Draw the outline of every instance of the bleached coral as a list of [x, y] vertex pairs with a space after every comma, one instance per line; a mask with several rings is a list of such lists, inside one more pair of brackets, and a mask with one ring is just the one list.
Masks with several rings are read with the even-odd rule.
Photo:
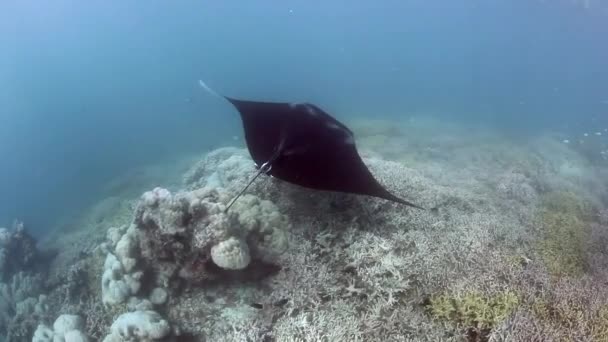
[[275, 204], [268, 200], [263, 200], [253, 195], [248, 194], [241, 196], [235, 203], [232, 210], [236, 213], [240, 226], [245, 230], [243, 235], [247, 240], [249, 246], [256, 257], [264, 261], [269, 262], [276, 260], [278, 256], [285, 252], [287, 248], [287, 243], [286, 230], [288, 223], [285, 216], [279, 210]]
[[124, 279], [124, 270], [118, 259], [112, 254], [108, 254], [104, 264], [104, 272], [102, 276], [102, 300], [104, 304], [118, 304], [123, 302], [132, 294], [129, 287]]
[[22, 222], [15, 221], [11, 230], [0, 228], [0, 335], [6, 336], [7, 340], [17, 340], [30, 336], [35, 327], [32, 317], [39, 317], [45, 314], [46, 308], [46, 297], [42, 295], [44, 284], [42, 273], [37, 273], [36, 266], [38, 259], [38, 251], [36, 247], [36, 242], [26, 231]]
[[81, 316], [75, 315], [65, 314], [58, 317], [55, 321], [53, 325], [53, 330], [55, 334], [62, 336], [66, 334], [67, 332], [75, 330], [80, 330], [84, 328], [84, 321]]
[[106, 305], [114, 305], [126, 302], [129, 298], [138, 294], [141, 286], [141, 279], [144, 274], [143, 270], [137, 268], [138, 258], [139, 259], [137, 230], [133, 225], [126, 228], [112, 228], [108, 230], [107, 235], [110, 246], [104, 264], [104, 269], [101, 281], [102, 297], [102, 302]]
[[238, 189], [247, 183], [247, 178], [242, 175], [252, 175], [255, 171], [254, 164], [246, 150], [232, 147], [227, 147], [215, 150], [206, 155], [203, 159], [192, 167], [183, 177], [183, 182], [188, 188], [193, 189], [205, 187], [222, 188], [230, 190]]
[[211, 258], [216, 265], [222, 268], [230, 270], [238, 270], [243, 269], [248, 266], [251, 259], [248, 246], [242, 241], [236, 238], [232, 237], [219, 243], [212, 247], [210, 252]]
[[115, 253], [117, 258], [121, 263], [122, 267], [124, 268], [125, 272], [130, 273], [135, 269], [137, 262], [138, 255], [137, 254], [137, 238], [135, 228], [132, 226], [130, 226], [122, 237], [118, 241], [115, 247]]
[[32, 342], [52, 342], [53, 340], [54, 333], [52, 329], [47, 326], [43, 324], [40, 324], [35, 331], [32, 340]]
[[38, 274], [30, 274], [22, 271], [13, 275], [9, 281], [5, 283], [0, 283], [0, 336], [6, 336], [7, 339], [17, 339], [27, 336], [29, 337], [35, 328], [35, 321], [30, 318], [40, 318], [46, 314], [47, 307], [46, 296], [42, 294], [43, 288], [43, 278]]
[[111, 333], [104, 338], [102, 342], [142, 342], [165, 341], [169, 338], [172, 332], [170, 324], [155, 311], [135, 311], [121, 314], [111, 326]]
[[78, 330], [72, 330], [67, 332], [64, 336], [64, 341], [67, 342], [85, 342], [89, 341], [89, 338], [82, 331]]
[[167, 292], [164, 288], [158, 287], [153, 290], [152, 291], [149, 297], [150, 302], [155, 305], [161, 305], [166, 303], [168, 299], [168, 294]]
[[[228, 269], [241, 269], [247, 266], [252, 258], [270, 262], [286, 250], [285, 231], [289, 224], [287, 219], [272, 202], [261, 200], [251, 195], [246, 195], [239, 199], [230, 211], [225, 212], [226, 204], [230, 198], [222, 189], [205, 188], [172, 194], [167, 190], [158, 188], [144, 194], [136, 213], [135, 223], [142, 233], [142, 254], [148, 258], [156, 258], [159, 253], [173, 253], [190, 250], [209, 255], [217, 266]], [[171, 241], [177, 246], [175, 250], [169, 251], [158, 245], [159, 240]], [[191, 238], [192, 245], [184, 245], [184, 237]]]
[[515, 200], [525, 204], [533, 204], [538, 196], [537, 189], [534, 188], [531, 180], [522, 173], [510, 170], [497, 177], [496, 189], [499, 194], [503, 195], [506, 199]]
[[[209, 260], [222, 269], [241, 270], [248, 266], [253, 259], [272, 263], [286, 248], [285, 230], [290, 226], [287, 218], [278, 212], [278, 208], [269, 201], [259, 199], [251, 195], [244, 196], [230, 211], [226, 212], [226, 204], [231, 198], [224, 190], [205, 187], [200, 189], [171, 193], [168, 189], [156, 188], [143, 194], [137, 207], [132, 224], [127, 228], [113, 228], [108, 230], [106, 247], [108, 251], [102, 277], [102, 299], [104, 304], [113, 305], [138, 300], [149, 299], [152, 305], [164, 305], [171, 292], [171, 287], [184, 280], [189, 281], [192, 275], [199, 278], [205, 276], [204, 260]], [[145, 275], [150, 281], [142, 291], [141, 280]]]
[[[426, 293], [448, 286], [460, 287], [469, 284], [467, 276], [473, 274], [481, 282], [491, 282], [491, 275], [497, 267], [489, 261], [497, 259], [501, 252], [488, 248], [500, 240], [502, 246], [517, 246], [526, 236], [529, 226], [520, 210], [503, 210], [504, 198], [488, 192], [490, 185], [485, 176], [470, 177], [466, 170], [458, 169], [463, 175], [457, 186], [452, 186], [454, 174], [441, 169], [416, 169], [376, 156], [365, 156], [364, 160], [378, 180], [391, 191], [425, 207], [439, 206], [439, 212], [412, 210], [390, 202], [367, 197], [304, 190], [262, 177], [233, 207], [240, 225], [252, 229], [259, 238], [259, 231], [273, 232], [272, 227], [281, 227], [264, 211], [263, 199], [272, 199], [282, 213], [288, 213], [293, 227], [288, 237], [297, 236], [282, 259], [288, 268], [278, 274], [273, 283], [271, 302], [289, 298], [285, 314], [268, 327], [259, 324], [246, 328], [252, 331], [271, 331], [274, 338], [300, 338], [328, 336], [341, 341], [356, 339], [378, 341], [394, 338], [416, 340], [417, 336], [441, 337], [441, 332], [411, 303], [424, 301]], [[534, 200], [534, 192], [526, 193], [524, 189], [519, 193], [505, 192], [506, 197], [516, 199], [513, 208], [520, 208]], [[244, 336], [243, 330], [227, 333], [226, 340], [238, 340], [237, 336]], [[257, 254], [250, 240], [246, 240], [252, 255]], [[343, 330], [332, 329], [338, 322], [345, 323]], [[339, 313], [349, 312], [347, 322]], [[492, 160], [490, 156], [484, 155], [482, 160]], [[437, 335], [428, 332], [436, 328]], [[529, 184], [535, 184], [530, 176]]]
[[55, 321], [52, 329], [44, 324], [39, 324], [32, 338], [32, 342], [86, 342], [89, 340], [86, 334], [83, 332], [85, 324], [83, 318], [77, 315], [63, 314], [58, 317]]

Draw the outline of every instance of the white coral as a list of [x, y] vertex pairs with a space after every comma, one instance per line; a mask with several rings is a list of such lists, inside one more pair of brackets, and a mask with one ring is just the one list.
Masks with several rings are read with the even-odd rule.
[[[137, 294], [141, 286], [141, 278], [144, 276], [143, 271], [136, 269], [138, 262], [139, 255], [138, 246], [138, 231], [136, 225], [130, 225], [128, 229], [110, 229], [108, 232], [108, 238], [115, 249], [109, 252], [106, 258], [104, 266], [104, 272], [102, 276], [102, 302], [107, 305], [114, 305], [126, 302], [132, 296]], [[119, 237], [121, 231], [125, 232]]]
[[137, 263], [136, 246], [137, 246], [136, 233], [137, 235], [135, 226], [131, 225], [124, 235], [120, 238], [115, 248], [115, 252], [116, 256], [121, 263], [126, 273], [134, 272], [133, 271]]
[[54, 333], [52, 329], [51, 329], [47, 326], [43, 324], [39, 324], [33, 335], [32, 342], [52, 342], [53, 340]]
[[84, 321], [80, 316], [76, 315], [65, 314], [59, 316], [55, 321], [53, 325], [53, 329], [43, 324], [40, 324], [33, 335], [32, 342], [87, 342], [88, 338], [82, 331], [84, 328]]
[[106, 235], [112, 246], [115, 247], [118, 242], [119, 242], [123, 235], [121, 228], [117, 227], [113, 227], [109, 228]]
[[173, 235], [183, 232], [186, 228], [187, 211], [189, 204], [189, 199], [181, 194], [172, 195], [167, 189], [157, 187], [154, 190], [144, 193], [141, 198], [141, 202], [143, 211], [141, 219], [142, 223], [149, 225], [153, 225], [158, 229], [165, 234]]
[[225, 147], [213, 151], [207, 154], [205, 158], [192, 167], [184, 176], [184, 184], [191, 188], [209, 187], [218, 188], [228, 188], [237, 189], [248, 178], [243, 176], [249, 175], [255, 171], [254, 164], [250, 158], [247, 151], [241, 148]]
[[53, 325], [53, 329], [55, 334], [64, 336], [67, 332], [75, 330], [81, 330], [84, 326], [84, 320], [80, 316], [76, 315], [65, 314], [59, 316], [55, 321]]
[[166, 290], [160, 287], [153, 289], [152, 291], [149, 298], [151, 303], [157, 305], [161, 305], [167, 302], [168, 298], [168, 294]]
[[211, 258], [216, 265], [224, 269], [233, 270], [239, 270], [247, 267], [251, 259], [248, 246], [242, 241], [233, 237], [219, 243], [211, 248]]
[[132, 294], [132, 284], [128, 284], [125, 278], [125, 272], [120, 262], [113, 254], [109, 253], [106, 258], [104, 266], [104, 272], [102, 276], [102, 302], [107, 305], [113, 305], [125, 302]]
[[121, 314], [112, 325], [110, 334], [104, 338], [103, 342], [149, 342], [163, 340], [167, 338], [171, 333], [171, 328], [168, 322], [161, 317], [156, 311], [135, 311]]
[[239, 222], [255, 257], [267, 262], [272, 262], [287, 249], [287, 240], [286, 231], [289, 224], [286, 216], [281, 214], [278, 208], [270, 201], [261, 199], [255, 196], [247, 194], [238, 199], [235, 203], [232, 210], [236, 213]]
[[64, 337], [65, 342], [86, 342], [88, 341], [88, 337], [82, 332], [78, 330], [73, 330], [68, 332], [67, 332]]
[[[229, 269], [241, 269], [247, 266], [253, 257], [271, 263], [287, 249], [286, 231], [289, 224], [287, 219], [272, 202], [247, 194], [238, 199], [234, 206], [229, 212], [225, 212], [225, 204], [231, 197], [223, 190], [204, 187], [193, 191], [171, 194], [167, 189], [157, 188], [144, 194], [136, 216], [135, 224], [144, 235], [147, 229], [157, 229], [162, 235], [173, 235], [187, 231], [192, 233], [194, 247], [200, 250], [208, 250], [213, 246], [212, 257], [218, 266]], [[228, 158], [225, 167], [243, 164], [236, 159]], [[226, 252], [226, 246], [232, 246], [231, 254]], [[116, 248], [123, 245], [120, 241]], [[227, 245], [219, 245], [227, 241]]]

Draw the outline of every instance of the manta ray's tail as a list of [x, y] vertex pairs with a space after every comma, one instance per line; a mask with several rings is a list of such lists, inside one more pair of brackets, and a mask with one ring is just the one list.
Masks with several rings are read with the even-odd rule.
[[201, 88], [202, 88], [210, 94], [217, 97], [223, 98], [225, 97], [221, 95], [208, 86], [205, 82], [199, 79], [198, 81]]

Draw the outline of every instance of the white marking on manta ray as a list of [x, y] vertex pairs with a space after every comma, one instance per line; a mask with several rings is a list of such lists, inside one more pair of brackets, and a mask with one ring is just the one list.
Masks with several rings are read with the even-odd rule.
[[301, 106], [305, 107], [307, 113], [313, 116], [317, 116], [320, 114], [315, 108], [315, 107], [307, 103], [303, 103], [291, 102], [293, 103], [289, 103], [290, 110], [291, 109], [295, 109]]
[[348, 134], [345, 139], [344, 142], [349, 145], [355, 145], [355, 141], [353, 136], [350, 134]]
[[310, 104], [306, 104], [306, 109], [308, 113], [309, 114], [313, 116], [318, 116], [319, 114], [315, 108], [311, 105]]
[[344, 129], [338, 125], [332, 122], [328, 121], [327, 120], [326, 125], [327, 127], [331, 129], [342, 131], [344, 132]]

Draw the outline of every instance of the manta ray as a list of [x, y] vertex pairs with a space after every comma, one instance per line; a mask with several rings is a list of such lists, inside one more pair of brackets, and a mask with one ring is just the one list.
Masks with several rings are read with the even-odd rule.
[[354, 134], [348, 127], [314, 104], [308, 103], [268, 102], [237, 99], [220, 95], [199, 79], [199, 85], [212, 95], [225, 99], [234, 106], [239, 113], [242, 121], [247, 148], [258, 170], [256, 175], [233, 200], [228, 206], [226, 211], [258, 176], [263, 173], [287, 182], [309, 189], [346, 193], [376, 197], [420, 209], [424, 208], [394, 195], [378, 182], [361, 158], [356, 147]]

